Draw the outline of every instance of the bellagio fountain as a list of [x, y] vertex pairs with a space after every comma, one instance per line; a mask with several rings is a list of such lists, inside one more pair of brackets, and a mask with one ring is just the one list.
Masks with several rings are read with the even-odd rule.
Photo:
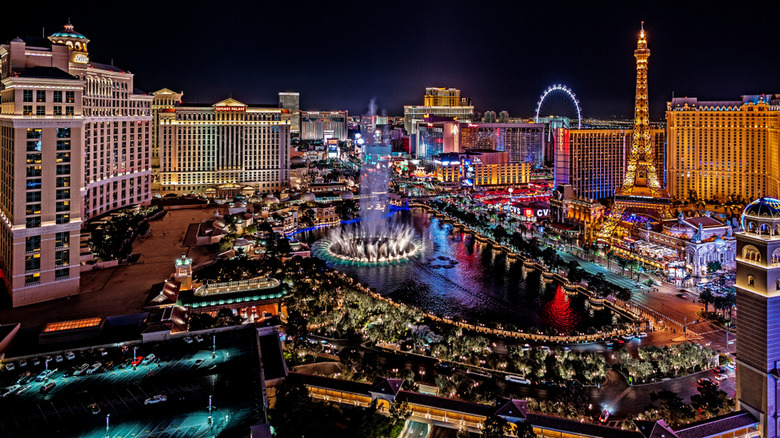
[[419, 253], [422, 246], [412, 227], [394, 218], [387, 211], [387, 191], [389, 184], [388, 169], [382, 162], [372, 166], [364, 167], [361, 172], [360, 211], [360, 220], [356, 223], [333, 229], [326, 237], [316, 242], [312, 249], [314, 255], [332, 262], [369, 266], [404, 262]]

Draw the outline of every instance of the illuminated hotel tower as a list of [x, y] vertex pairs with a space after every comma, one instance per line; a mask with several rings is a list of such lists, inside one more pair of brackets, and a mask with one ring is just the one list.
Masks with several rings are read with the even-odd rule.
[[772, 198], [761, 198], [747, 206], [742, 217], [744, 231], [736, 233], [737, 247], [736, 287], [739, 322], [739, 334], [736, 353], [737, 363], [736, 397], [738, 401], [738, 409], [749, 411], [759, 420], [761, 436], [765, 438], [780, 436], [780, 422], [778, 397], [780, 393], [780, 288], [780, 201]]
[[150, 202], [150, 181], [149, 140], [152, 98], [133, 89], [133, 74], [111, 65], [91, 61], [88, 49], [89, 40], [69, 23], [45, 40], [36, 38], [16, 39], [0, 46], [0, 170], [0, 269], [14, 307], [65, 297], [78, 294], [81, 268], [79, 243], [82, 221], [124, 206]]
[[650, 55], [642, 21], [642, 26], [634, 55], [637, 63], [635, 110], [634, 127], [632, 137], [632, 143], [622, 189], [615, 193], [613, 208], [598, 237], [605, 239], [611, 236], [620, 223], [623, 213], [627, 211], [638, 213], [658, 218], [668, 215], [670, 200], [667, 193], [661, 188], [654, 159], [654, 149], [649, 126], [648, 93], [647, 64]]

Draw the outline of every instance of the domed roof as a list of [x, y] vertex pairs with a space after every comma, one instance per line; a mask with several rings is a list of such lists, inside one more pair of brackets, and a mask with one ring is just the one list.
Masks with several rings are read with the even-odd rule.
[[743, 218], [746, 216], [761, 219], [780, 219], [780, 200], [774, 198], [762, 197], [762, 198], [755, 200], [746, 207], [743, 213]]
[[302, 197], [302, 201], [305, 202], [313, 202], [316, 200], [316, 196], [312, 193], [310, 192], [306, 192]]
[[263, 202], [267, 204], [277, 204], [280, 202], [279, 199], [272, 195], [269, 195], [265, 198], [264, 198]]
[[721, 246], [726, 244], [726, 242], [720, 237], [716, 237], [713, 241], [716, 246]]
[[340, 194], [342, 200], [349, 200], [354, 198], [354, 193], [350, 191], [345, 191]]
[[64, 26], [63, 30], [56, 32], [49, 37], [52, 38], [73, 38], [87, 40], [87, 38], [82, 34], [74, 30], [74, 28], [72, 24], [69, 23]]
[[692, 237], [694, 233], [694, 228], [687, 224], [679, 221], [669, 225], [664, 225], [664, 228], [668, 233], [677, 237], [687, 236], [688, 237]]

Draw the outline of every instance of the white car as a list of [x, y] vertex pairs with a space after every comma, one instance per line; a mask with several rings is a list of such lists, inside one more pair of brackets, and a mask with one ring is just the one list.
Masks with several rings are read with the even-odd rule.
[[15, 364], [12, 362], [10, 362], [6, 364], [6, 369], [9, 371], [13, 371], [15, 368]]
[[646, 338], [648, 336], [646, 332], [640, 332], [638, 335], [639, 338]]
[[75, 355], [74, 352], [70, 351], [68, 351], [65, 353], [65, 357], [69, 360], [71, 360], [75, 359]]
[[90, 375], [96, 372], [102, 365], [100, 362], [96, 362], [85, 372], [89, 375]]
[[185, 343], [189, 344], [193, 343], [193, 339], [189, 336], [184, 338]]
[[158, 394], [145, 400], [144, 403], [146, 405], [159, 403], [167, 401], [167, 396]]
[[63, 359], [62, 355], [58, 355], [60, 354], [56, 355], [54, 359], [56, 363], [59, 363], [63, 361]]
[[728, 379], [728, 375], [724, 373], [723, 374], [719, 374], [715, 375], [715, 379], [718, 381], [722, 381], [723, 380]]

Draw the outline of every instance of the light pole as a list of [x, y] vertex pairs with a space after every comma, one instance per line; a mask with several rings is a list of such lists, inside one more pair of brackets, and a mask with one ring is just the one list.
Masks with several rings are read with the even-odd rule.
[[212, 352], [212, 358], [215, 358], [216, 354], [216, 345], [215, 347], [216, 338], [215, 334], [212, 334], [213, 345]]
[[110, 413], [106, 415], [106, 438], [109, 438], [109, 421]]
[[212, 424], [212, 395], [209, 395], [209, 403], [208, 407], [209, 413], [208, 420], [208, 424]]
[[726, 352], [726, 353], [727, 358], [730, 354], [729, 348], [730, 342], [735, 342], [733, 341], [729, 341], [729, 335], [732, 328], [732, 326], [731, 326], [727, 328], [726, 333], [726, 346], [725, 344]]

